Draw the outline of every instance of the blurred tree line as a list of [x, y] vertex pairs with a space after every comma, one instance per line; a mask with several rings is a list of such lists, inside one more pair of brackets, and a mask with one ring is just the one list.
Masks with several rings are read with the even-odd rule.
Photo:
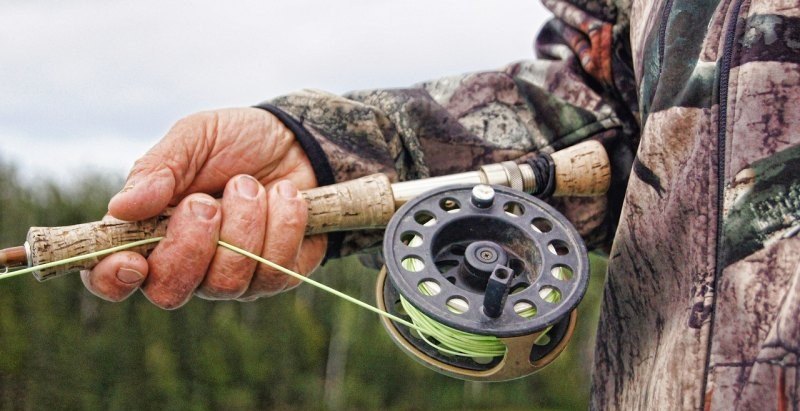
[[[279, 296], [251, 303], [211, 302], [195, 299], [179, 310], [168, 312], [152, 307], [140, 293], [119, 304], [104, 302], [85, 291], [77, 274], [38, 284], [32, 277], [19, 277], [0, 282], [0, 410], [28, 409], [193, 410], [220, 409], [392, 409], [396, 410], [449, 409], [579, 409], [587, 407], [593, 344], [605, 266], [602, 258], [594, 256], [591, 288], [579, 309], [581, 314], [573, 341], [557, 361], [535, 376], [511, 382], [490, 384], [459, 381], [437, 374], [417, 364], [395, 347], [374, 314], [306, 285]], [[107, 200], [121, 185], [121, 177], [87, 176], [66, 188], [49, 181], [23, 185], [12, 165], [0, 163], [0, 248], [22, 244], [28, 227], [67, 225], [97, 220], [105, 214]], [[376, 273], [351, 258], [329, 263], [314, 276], [327, 284], [373, 304]]]

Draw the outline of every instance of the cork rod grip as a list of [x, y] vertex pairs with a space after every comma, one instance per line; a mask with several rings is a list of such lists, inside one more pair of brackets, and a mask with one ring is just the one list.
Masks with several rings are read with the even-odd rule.
[[561, 150], [551, 154], [555, 167], [555, 187], [554, 196], [596, 196], [605, 194], [608, 190], [610, 185], [611, 171], [609, 159], [604, 147], [598, 141], [590, 140]]
[[383, 174], [375, 174], [332, 185], [320, 187], [300, 192], [308, 204], [308, 221], [306, 231], [306, 235], [337, 231], [382, 228], [387, 225], [395, 211], [395, 203], [390, 180]]
[[[61, 227], [32, 227], [28, 232], [26, 241], [29, 248], [29, 262], [31, 266], [39, 265], [110, 248], [132, 242], [155, 237], [163, 236], [166, 231], [170, 210], [152, 219], [133, 222], [128, 222], [108, 217], [101, 221]], [[98, 257], [41, 270], [33, 274], [40, 282], [49, 279], [74, 271], [93, 268], [99, 261]], [[156, 244], [151, 244], [130, 250], [146, 255], [154, 248]]]
[[[395, 212], [390, 180], [384, 174], [376, 174], [338, 184], [300, 191], [308, 205], [308, 221], [306, 229], [306, 235], [337, 231], [384, 227]], [[31, 227], [27, 237], [31, 265], [43, 264], [114, 247], [136, 241], [165, 235], [171, 208], [163, 214], [147, 220], [128, 222], [110, 218], [95, 222], [63, 227]], [[41, 281], [74, 271], [93, 268], [100, 260], [95, 258], [34, 272], [35, 277]], [[150, 244], [132, 250], [147, 256], [156, 244]]]

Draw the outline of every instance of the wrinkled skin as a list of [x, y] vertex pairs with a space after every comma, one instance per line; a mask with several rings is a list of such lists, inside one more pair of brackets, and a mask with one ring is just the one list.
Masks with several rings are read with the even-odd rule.
[[285, 267], [307, 274], [319, 265], [328, 243], [325, 236], [303, 237], [307, 219], [306, 204], [297, 191], [317, 186], [317, 181], [308, 159], [290, 131], [270, 113], [253, 107], [197, 113], [177, 122], [161, 141], [135, 163], [124, 187], [109, 203], [109, 215], [124, 220], [140, 220], [156, 216], [169, 206], [177, 206], [169, 222], [165, 238], [147, 258], [133, 252], [121, 252], [105, 258], [93, 270], [81, 273], [84, 283], [91, 292], [109, 301], [122, 301], [140, 288], [152, 303], [164, 309], [174, 309], [183, 305], [194, 295], [207, 299], [233, 299], [247, 301], [275, 294], [298, 285], [298, 280], [217, 245], [217, 239], [236, 245]]

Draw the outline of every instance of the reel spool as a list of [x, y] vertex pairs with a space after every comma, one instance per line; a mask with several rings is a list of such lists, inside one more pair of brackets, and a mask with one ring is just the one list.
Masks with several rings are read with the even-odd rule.
[[[565, 347], [572, 334], [576, 319], [575, 308], [582, 298], [588, 285], [589, 264], [586, 247], [576, 231], [564, 216], [543, 201], [519, 191], [500, 186], [476, 185], [460, 185], [433, 190], [410, 201], [397, 211], [386, 229], [383, 251], [386, 262], [377, 282], [376, 294], [378, 307], [416, 324], [433, 324], [433, 328], [445, 330], [442, 335], [422, 333], [383, 317], [383, 324], [396, 344], [413, 358], [435, 371], [461, 379], [484, 381], [503, 381], [527, 376], [553, 361]], [[475, 350], [458, 350], [463, 338], [474, 343]], [[492, 349], [483, 350], [485, 344]]]

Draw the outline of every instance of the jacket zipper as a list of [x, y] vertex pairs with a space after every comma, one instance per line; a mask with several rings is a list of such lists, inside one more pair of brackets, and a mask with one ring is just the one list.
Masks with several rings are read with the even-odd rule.
[[729, 79], [737, 29], [739, 21], [739, 17], [744, 0], [735, 0], [732, 19], [725, 31], [725, 42], [719, 68], [719, 79], [718, 90], [719, 101], [717, 147], [718, 152], [717, 157], [718, 162], [717, 167], [717, 199], [715, 269], [713, 283], [713, 297], [706, 356], [706, 364], [701, 395], [704, 400], [707, 390], [711, 352], [714, 330], [716, 308], [720, 278], [723, 270], [724, 257], [723, 242], [723, 221], [725, 178], [726, 133]]
[[658, 65], [659, 77], [663, 66], [663, 62], [665, 51], [665, 40], [668, 22], [671, 12], [673, 5], [674, 0], [667, 0], [663, 9], [660, 24], [659, 36], [658, 49]]

